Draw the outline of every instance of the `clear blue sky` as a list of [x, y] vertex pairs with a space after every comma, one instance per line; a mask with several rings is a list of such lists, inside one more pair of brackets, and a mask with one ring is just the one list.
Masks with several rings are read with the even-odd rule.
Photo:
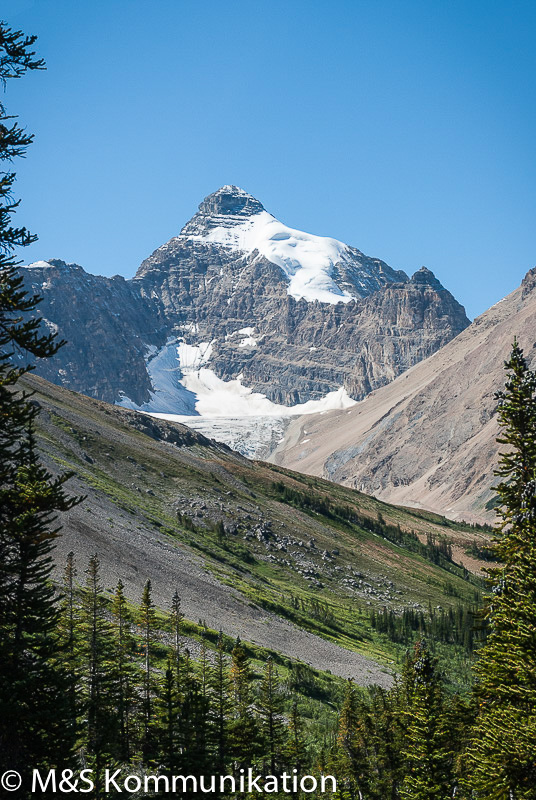
[[272, 0], [265, 2], [174, 0], [3, 0], [1, 14], [8, 23], [39, 36], [38, 49], [47, 61], [48, 71], [10, 82], [5, 102], [37, 137], [24, 162], [17, 163], [17, 192], [24, 199], [17, 219], [37, 232], [41, 240], [24, 253], [25, 261], [54, 257], [77, 262], [93, 273], [132, 275], [144, 257], [180, 230], [205, 195], [226, 183], [236, 183], [259, 198], [267, 209], [288, 225], [343, 240], [410, 273], [424, 264], [431, 268], [473, 317], [516, 287], [527, 270], [536, 264], [536, 2], [373, 0]]

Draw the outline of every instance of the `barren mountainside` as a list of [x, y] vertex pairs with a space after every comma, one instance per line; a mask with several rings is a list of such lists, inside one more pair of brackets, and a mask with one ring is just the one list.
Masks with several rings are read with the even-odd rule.
[[518, 289], [477, 318], [470, 326], [435, 354], [413, 367], [390, 384], [375, 391], [351, 409], [298, 418], [291, 423], [284, 440], [272, 455], [273, 462], [363, 490], [387, 501], [430, 509], [456, 519], [493, 522], [493, 472], [498, 455], [495, 393], [504, 385], [504, 364], [516, 336], [532, 367], [536, 362], [536, 270], [530, 270]]

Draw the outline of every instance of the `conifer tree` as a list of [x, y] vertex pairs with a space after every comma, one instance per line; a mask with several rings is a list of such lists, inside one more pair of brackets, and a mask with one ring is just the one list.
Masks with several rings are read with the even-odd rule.
[[175, 591], [172, 599], [171, 608], [171, 614], [170, 618], [175, 665], [176, 680], [178, 692], [181, 688], [181, 641], [183, 620], [184, 616], [181, 609], [181, 600], [177, 591]]
[[166, 668], [157, 683], [157, 694], [155, 704], [159, 745], [159, 758], [169, 776], [179, 772], [180, 755], [179, 719], [181, 711], [181, 705], [176, 683], [176, 675], [172, 653], [169, 653]]
[[6, 758], [8, 769], [18, 765], [24, 773], [31, 757], [34, 763], [59, 763], [68, 757], [74, 743], [75, 730], [69, 712], [69, 677], [56, 660], [58, 644], [56, 633], [59, 613], [50, 576], [52, 568], [51, 544], [59, 532], [53, 525], [56, 510], [68, 510], [77, 501], [67, 498], [63, 490], [64, 477], [54, 479], [38, 461], [32, 428], [13, 459], [14, 467], [13, 485], [1, 489], [4, 514], [2, 538], [8, 552], [4, 551], [5, 560], [0, 567], [4, 578], [0, 608], [0, 759]]
[[402, 755], [406, 725], [403, 714], [408, 702], [408, 691], [398, 682], [388, 691], [377, 686], [372, 693], [372, 702], [365, 718], [367, 747], [371, 764], [369, 790], [372, 797], [379, 800], [398, 800], [398, 791], [403, 779], [403, 766]]
[[68, 682], [69, 722], [76, 732], [80, 707], [77, 689], [80, 677], [80, 648], [79, 613], [77, 602], [75, 581], [77, 573], [74, 552], [72, 551], [68, 554], [65, 566], [62, 586], [63, 592], [60, 604], [57, 629], [58, 633], [58, 647], [59, 651], [56, 658], [56, 664], [65, 671]]
[[207, 632], [206, 626], [204, 626], [201, 636], [201, 646], [199, 662], [200, 680], [200, 688], [202, 697], [207, 699], [208, 697], [210, 687], [209, 670], [209, 663], [206, 638]]
[[295, 769], [299, 775], [306, 761], [306, 751], [304, 737], [304, 730], [303, 721], [298, 708], [297, 699], [293, 699], [291, 709], [288, 717], [286, 741], [283, 750], [283, 755], [287, 771]]
[[114, 704], [112, 670], [113, 666], [113, 644], [110, 624], [107, 618], [106, 605], [102, 596], [102, 587], [100, 581], [100, 562], [95, 554], [90, 559], [86, 572], [87, 578], [82, 597], [81, 618], [81, 627], [86, 667], [87, 746], [90, 759], [94, 764], [94, 769], [99, 782], [105, 767], [109, 767], [118, 737], [117, 717]]
[[239, 639], [238, 638], [232, 653], [231, 676], [232, 717], [229, 726], [230, 747], [235, 763], [235, 771], [250, 766], [252, 755], [257, 753], [258, 735], [256, 723], [253, 715], [251, 686], [252, 676], [250, 661]]
[[152, 598], [152, 590], [151, 581], [147, 580], [144, 586], [138, 617], [138, 626], [141, 634], [143, 654], [143, 753], [146, 760], [150, 760], [154, 755], [154, 745], [151, 726], [153, 719], [153, 705], [152, 701], [153, 689], [153, 675], [152, 656], [154, 643], [157, 637], [156, 614], [155, 608]]
[[360, 710], [355, 688], [352, 681], [348, 679], [338, 722], [336, 749], [334, 761], [334, 767], [339, 785], [339, 797], [344, 800], [360, 797], [368, 782], [368, 772], [361, 727]]
[[200, 775], [205, 772], [208, 762], [208, 750], [207, 723], [209, 712], [208, 699], [203, 697], [199, 680], [193, 669], [189, 650], [185, 648], [182, 666], [183, 697], [181, 705], [180, 724], [181, 760], [181, 768], [188, 770], [189, 774]]
[[405, 763], [405, 776], [400, 791], [400, 800], [444, 800], [451, 797], [454, 789], [453, 762], [450, 739], [446, 724], [444, 701], [436, 660], [429, 653], [425, 640], [422, 639], [416, 643], [413, 655], [406, 666], [404, 681], [408, 699], [408, 704], [405, 710], [407, 721], [407, 730], [403, 755]]
[[275, 666], [271, 657], [268, 657], [260, 687], [260, 694], [258, 706], [261, 722], [261, 734], [268, 763], [270, 774], [274, 775], [280, 760], [281, 752], [284, 740], [283, 707], [283, 699], [281, 694], [279, 680]]
[[[40, 298], [26, 294], [14, 254], [15, 247], [31, 244], [36, 238], [26, 228], [15, 226], [11, 221], [19, 203], [11, 198], [15, 177], [14, 172], [0, 172], [0, 772], [13, 768], [25, 775], [29, 767], [62, 763], [71, 756], [73, 730], [69, 723], [69, 709], [65, 701], [69, 682], [59, 664], [54, 669], [50, 661], [54, 652], [53, 634], [57, 621], [57, 606], [49, 584], [50, 562], [49, 555], [58, 532], [54, 526], [56, 512], [68, 508], [71, 503], [63, 492], [64, 478], [54, 480], [38, 464], [31, 424], [38, 412], [38, 407], [30, 401], [30, 392], [19, 391], [18, 380], [31, 369], [32, 359], [51, 357], [59, 345], [52, 336], [40, 334], [40, 320], [27, 317], [35, 308]], [[44, 62], [36, 57], [32, 48], [36, 37], [29, 37], [0, 21], [0, 81], [5, 88], [9, 80], [22, 77], [26, 72], [44, 68]], [[25, 152], [32, 139], [6, 111], [4, 104], [0, 101], [0, 162], [10, 162]]]
[[489, 570], [491, 589], [486, 611], [488, 635], [477, 662], [476, 698], [478, 711], [469, 761], [472, 774], [471, 783], [479, 798], [501, 800], [536, 798], [536, 496], [536, 375], [529, 369], [520, 346], [515, 340], [510, 357], [505, 364], [507, 375], [504, 391], [498, 393], [498, 415], [501, 432], [497, 441], [504, 446], [496, 474], [501, 480], [496, 488], [499, 499], [499, 519], [493, 548], [502, 567]]
[[214, 743], [217, 769], [218, 774], [225, 774], [228, 743], [228, 719], [231, 705], [230, 698], [230, 677], [225, 655], [223, 635], [220, 630], [218, 640], [215, 660], [210, 671], [211, 694], [212, 698], [210, 719], [212, 732], [211, 738]]
[[136, 697], [135, 688], [138, 676], [137, 671], [133, 663], [134, 637], [131, 631], [132, 619], [125, 596], [123, 582], [119, 580], [114, 595], [112, 607], [113, 624], [112, 628], [113, 648], [113, 675], [116, 688], [114, 693], [116, 698], [119, 737], [117, 755], [122, 762], [127, 762], [132, 754], [132, 720]]

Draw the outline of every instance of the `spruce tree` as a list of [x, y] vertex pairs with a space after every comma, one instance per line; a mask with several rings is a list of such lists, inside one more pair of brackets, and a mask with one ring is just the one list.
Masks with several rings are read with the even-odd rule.
[[407, 692], [398, 681], [391, 690], [387, 691], [379, 687], [375, 687], [372, 693], [372, 701], [365, 718], [367, 747], [371, 763], [370, 786], [371, 797], [378, 800], [398, 800], [398, 791], [403, 779], [402, 753], [406, 726], [403, 714], [407, 704]]
[[124, 592], [124, 586], [121, 580], [117, 584], [112, 604], [113, 677], [115, 686], [114, 692], [117, 711], [119, 734], [117, 757], [123, 762], [127, 762], [132, 756], [132, 731], [134, 711], [136, 703], [136, 687], [138, 680], [138, 672], [133, 662], [133, 654], [135, 646], [135, 638], [132, 633], [131, 628], [133, 620], [129, 610]]
[[270, 656], [266, 662], [264, 673], [260, 687], [260, 693], [258, 705], [259, 714], [261, 719], [261, 734], [270, 774], [274, 775], [281, 760], [281, 751], [284, 743], [283, 700], [276, 668]]
[[222, 631], [220, 631], [218, 640], [215, 660], [210, 670], [211, 699], [212, 697], [210, 716], [211, 740], [214, 745], [216, 762], [216, 771], [220, 774], [224, 774], [226, 769], [226, 761], [228, 746], [228, 721], [231, 705], [230, 696], [230, 677], [226, 658]]
[[57, 655], [56, 662], [59, 668], [64, 670], [68, 681], [69, 723], [76, 732], [81, 708], [78, 695], [81, 674], [80, 653], [80, 620], [75, 581], [77, 572], [74, 553], [72, 550], [67, 557], [64, 571], [57, 629], [59, 651]]
[[229, 728], [230, 747], [235, 763], [235, 773], [241, 768], [246, 768], [251, 765], [252, 755], [256, 755], [258, 747], [258, 732], [256, 722], [253, 715], [251, 686], [252, 676], [250, 661], [239, 639], [238, 638], [232, 652], [231, 675], [231, 695], [233, 708]]
[[357, 797], [361, 797], [368, 784], [368, 768], [362, 732], [359, 703], [353, 681], [348, 679], [346, 686], [343, 702], [339, 716], [336, 747], [333, 765], [339, 786], [339, 798], [346, 800], [352, 800]]
[[176, 590], [172, 598], [170, 619], [172, 638], [172, 645], [174, 653], [175, 670], [177, 687], [180, 692], [181, 685], [181, 646], [182, 628], [184, 616], [181, 609], [181, 598]]
[[[82, 596], [81, 618], [82, 648], [86, 665], [85, 669], [86, 743], [89, 759], [93, 766], [99, 783], [104, 769], [111, 766], [111, 757], [114, 753], [118, 736], [118, 728], [113, 687], [113, 645], [111, 625], [108, 619], [106, 604], [102, 596], [102, 587], [100, 581], [100, 562], [95, 554], [90, 560], [86, 572], [87, 577]], [[97, 790], [97, 797], [101, 796]]]
[[290, 713], [288, 717], [286, 737], [286, 741], [283, 750], [283, 755], [287, 772], [296, 769], [299, 775], [306, 761], [306, 752], [303, 721], [298, 708], [297, 700], [294, 698], [292, 702]]
[[176, 675], [171, 652], [168, 656], [166, 667], [162, 674], [157, 681], [155, 705], [157, 736], [159, 744], [159, 758], [164, 767], [166, 774], [171, 775], [177, 774], [179, 770], [180, 758], [179, 720], [181, 709], [180, 697], [177, 690]]
[[151, 581], [147, 580], [144, 586], [138, 616], [138, 625], [142, 641], [143, 663], [143, 740], [142, 749], [145, 759], [150, 761], [154, 756], [154, 744], [151, 725], [153, 718], [153, 692], [154, 684], [152, 659], [154, 643], [157, 637], [156, 612], [152, 597], [152, 590]]
[[[52, 356], [60, 344], [50, 335], [40, 333], [40, 319], [32, 316], [40, 297], [27, 294], [18, 271], [14, 248], [31, 244], [36, 238], [25, 228], [14, 225], [11, 219], [19, 203], [11, 198], [15, 177], [13, 171], [0, 172], [0, 773], [7, 769], [15, 769], [26, 775], [29, 768], [68, 765], [71, 759], [74, 731], [69, 714], [69, 680], [57, 658], [55, 631], [58, 619], [57, 603], [50, 585], [50, 553], [59, 530], [55, 524], [56, 512], [68, 509], [73, 503], [63, 492], [66, 476], [54, 479], [39, 465], [32, 426], [39, 409], [28, 391], [21, 391], [17, 381], [31, 368], [33, 360]], [[5, 88], [9, 80], [22, 77], [26, 72], [44, 68], [43, 60], [37, 58], [32, 48], [36, 37], [29, 37], [0, 21], [0, 81]], [[0, 102], [0, 161], [10, 163], [25, 152], [32, 139]]]
[[66, 497], [63, 490], [64, 477], [53, 478], [38, 461], [33, 433], [30, 427], [28, 438], [22, 442], [13, 460], [14, 468], [13, 484], [2, 489], [2, 506], [4, 514], [1, 539], [10, 547], [0, 568], [4, 577], [0, 609], [0, 762], [25, 773], [28, 764], [56, 764], [68, 759], [74, 743], [75, 730], [69, 710], [70, 683], [68, 674], [56, 660], [59, 644], [56, 634], [59, 615], [54, 588], [50, 580], [52, 565], [50, 550], [59, 529], [53, 526], [56, 510], [68, 510], [76, 502]]
[[413, 655], [406, 666], [404, 681], [408, 702], [405, 712], [407, 720], [407, 730], [403, 754], [405, 775], [400, 791], [400, 800], [443, 800], [452, 796], [454, 788], [453, 763], [449, 733], [447, 728], [444, 699], [436, 661], [429, 652], [425, 640], [422, 639], [416, 643]]
[[504, 446], [496, 473], [500, 480], [496, 488], [500, 504], [498, 510], [499, 518], [494, 541], [494, 551], [502, 566], [489, 570], [491, 589], [487, 604], [488, 637], [479, 655], [476, 668], [477, 680], [475, 695], [478, 709], [469, 761], [472, 775], [471, 783], [479, 798], [501, 800], [536, 798], [536, 458], [536, 375], [529, 369], [520, 346], [515, 341], [510, 357], [505, 364], [507, 375], [504, 391], [498, 392], [498, 416], [501, 433], [497, 441]]
[[194, 670], [189, 650], [185, 648], [182, 669], [182, 683], [183, 689], [180, 716], [181, 770], [197, 776], [204, 774], [208, 767], [208, 732], [207, 728], [209, 712], [208, 699], [203, 696], [199, 679]]

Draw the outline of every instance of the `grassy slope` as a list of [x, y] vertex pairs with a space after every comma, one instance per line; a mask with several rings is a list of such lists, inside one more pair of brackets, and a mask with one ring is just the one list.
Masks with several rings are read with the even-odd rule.
[[[39, 440], [48, 460], [76, 473], [75, 487], [89, 494], [83, 508], [89, 529], [105, 538], [108, 531], [120, 532], [128, 549], [128, 530], [142, 529], [178, 542], [183, 556], [204, 565], [220, 583], [232, 585], [245, 598], [244, 613], [254, 606], [267, 609], [305, 629], [350, 650], [358, 651], [383, 664], [394, 664], [402, 651], [370, 628], [369, 610], [386, 606], [398, 609], [418, 602], [423, 608], [476, 603], [480, 581], [453, 564], [436, 565], [425, 557], [341, 517], [336, 509], [350, 509], [373, 525], [379, 519], [406, 532], [414, 531], [422, 541], [428, 535], [483, 540], [484, 535], [434, 516], [387, 505], [354, 490], [262, 463], [249, 461], [181, 426], [151, 419], [56, 387], [36, 377], [28, 380], [42, 409], [39, 419]], [[315, 511], [303, 504], [303, 497], [325, 498], [325, 510]], [[291, 499], [282, 498], [281, 485], [290, 490]], [[159, 574], [147, 574], [157, 586]], [[202, 605], [195, 616], [203, 620]]]

